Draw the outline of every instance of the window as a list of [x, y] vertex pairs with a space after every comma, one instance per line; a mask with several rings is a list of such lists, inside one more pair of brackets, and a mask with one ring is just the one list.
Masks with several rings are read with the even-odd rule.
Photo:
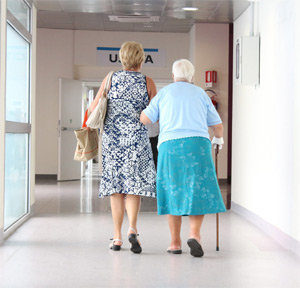
[[7, 7], [8, 9], [21, 24], [25, 27], [28, 32], [32, 32], [30, 30], [31, 16], [30, 18], [31, 13], [31, 9], [30, 8], [25, 1], [21, 0], [7, 0]]
[[29, 79], [30, 81], [29, 72], [29, 67], [30, 57], [29, 59], [30, 44], [17, 32], [9, 25], [7, 27], [7, 56], [6, 89], [6, 120], [16, 122], [29, 123]]
[[10, 228], [22, 218], [29, 213], [30, 169], [30, 156], [31, 126], [31, 93], [30, 89], [31, 73], [31, 43], [32, 35], [30, 34], [31, 20], [31, 9], [24, 0], [7, 0], [6, 51], [6, 71], [5, 75], [6, 79], [5, 110], [5, 142], [4, 201], [4, 231]]
[[6, 133], [5, 142], [5, 196], [4, 219], [4, 229], [8, 228], [28, 212], [28, 177], [29, 173], [28, 168], [29, 134], [25, 133]]

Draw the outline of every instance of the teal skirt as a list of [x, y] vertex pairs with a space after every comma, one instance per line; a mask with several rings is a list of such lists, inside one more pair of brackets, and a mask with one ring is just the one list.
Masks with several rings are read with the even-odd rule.
[[211, 151], [211, 143], [209, 139], [201, 137], [189, 137], [166, 141], [162, 143], [159, 148], [157, 174], [157, 197], [158, 215], [166, 214], [182, 216], [185, 215], [201, 215], [213, 213], [225, 212], [226, 210], [220, 191], [217, 179]]

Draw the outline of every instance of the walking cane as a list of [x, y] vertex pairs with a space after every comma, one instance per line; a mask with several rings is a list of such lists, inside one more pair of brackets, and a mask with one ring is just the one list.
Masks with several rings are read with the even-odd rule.
[[[216, 216], [216, 251], [219, 251], [219, 213], [217, 213]], [[218, 183], [219, 185], [218, 172], [218, 156], [219, 150], [219, 146], [217, 143], [215, 151], [215, 163], [216, 175]]]

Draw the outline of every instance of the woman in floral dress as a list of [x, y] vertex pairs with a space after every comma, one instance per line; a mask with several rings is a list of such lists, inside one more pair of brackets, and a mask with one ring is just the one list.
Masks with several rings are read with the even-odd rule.
[[[140, 208], [141, 196], [150, 197], [156, 197], [156, 190], [155, 181], [156, 175], [152, 152], [147, 129], [139, 120], [140, 114], [147, 106], [156, 93], [156, 87], [152, 79], [140, 73], [144, 59], [144, 51], [141, 44], [134, 42], [125, 42], [121, 47], [119, 54], [123, 69], [119, 71], [114, 72], [108, 96], [108, 106], [102, 139], [102, 173], [99, 194], [100, 199], [110, 195], [112, 215], [114, 224], [114, 234], [110, 248], [115, 251], [119, 251], [123, 243], [121, 230], [125, 212], [127, 211], [129, 224], [128, 239], [131, 244], [131, 251], [139, 254], [142, 250], [140, 243], [137, 238], [137, 219]], [[104, 84], [106, 80], [106, 76], [99, 90], [95, 99], [89, 108], [92, 112], [97, 104], [104, 88]]]

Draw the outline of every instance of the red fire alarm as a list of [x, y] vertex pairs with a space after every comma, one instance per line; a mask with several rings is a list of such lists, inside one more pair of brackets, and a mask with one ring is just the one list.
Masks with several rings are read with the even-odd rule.
[[217, 72], [213, 70], [209, 70], [211, 71], [206, 71], [205, 74], [205, 87], [213, 87], [213, 84], [217, 82]]

